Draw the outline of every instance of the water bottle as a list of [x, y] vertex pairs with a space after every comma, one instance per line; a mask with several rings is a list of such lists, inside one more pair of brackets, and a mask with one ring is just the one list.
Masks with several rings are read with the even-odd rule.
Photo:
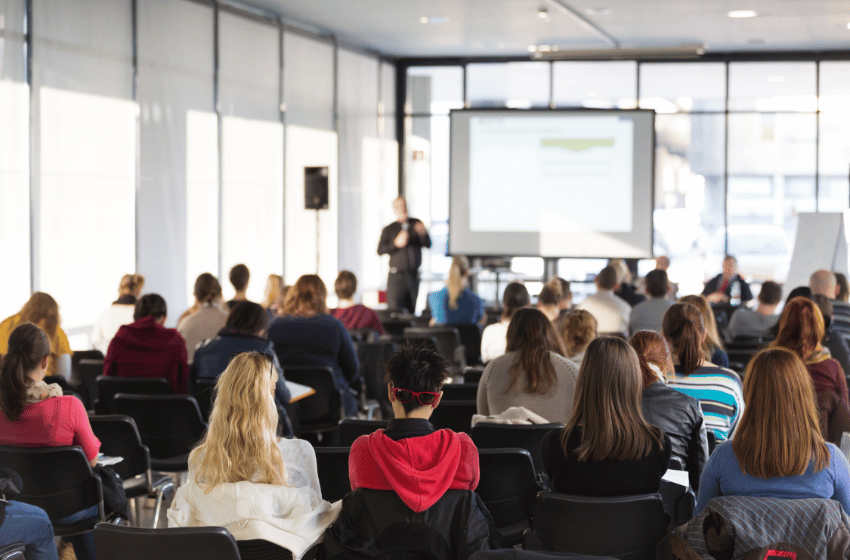
[[741, 286], [739, 281], [735, 280], [731, 285], [730, 294], [730, 304], [734, 306], [739, 306], [741, 303]]

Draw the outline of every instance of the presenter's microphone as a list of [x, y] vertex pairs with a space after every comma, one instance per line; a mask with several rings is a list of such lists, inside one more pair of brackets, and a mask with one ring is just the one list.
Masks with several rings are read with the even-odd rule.
[[409, 228], [409, 223], [406, 219], [401, 225], [402, 231], [407, 232], [408, 232]]

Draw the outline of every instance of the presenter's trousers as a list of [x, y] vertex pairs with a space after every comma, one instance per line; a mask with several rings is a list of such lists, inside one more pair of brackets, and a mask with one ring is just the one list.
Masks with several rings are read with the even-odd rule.
[[398, 271], [394, 272], [391, 270], [388, 276], [387, 287], [387, 304], [389, 309], [406, 309], [409, 313], [414, 313], [419, 287], [419, 278], [418, 271]]

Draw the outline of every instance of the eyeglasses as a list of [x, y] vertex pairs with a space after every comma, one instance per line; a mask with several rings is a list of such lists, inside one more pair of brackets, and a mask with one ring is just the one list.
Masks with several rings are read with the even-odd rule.
[[406, 403], [411, 401], [415, 397], [422, 406], [436, 406], [436, 401], [439, 393], [433, 392], [416, 392], [401, 388], [394, 388], [393, 393], [395, 397], [399, 402]]

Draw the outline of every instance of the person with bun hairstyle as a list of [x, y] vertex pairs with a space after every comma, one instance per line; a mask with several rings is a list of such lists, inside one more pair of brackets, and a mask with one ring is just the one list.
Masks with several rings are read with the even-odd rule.
[[706, 330], [703, 326], [703, 316], [696, 307], [688, 303], [675, 303], [665, 314], [662, 326], [663, 335], [671, 350], [674, 374], [668, 377], [669, 386], [699, 401], [704, 417], [706, 428], [714, 431], [715, 441], [720, 442], [732, 437], [744, 407], [743, 393], [740, 378], [734, 371], [720, 367], [708, 361], [702, 347], [706, 337]]
[[705, 296], [699, 295], [687, 295], [680, 298], [678, 302], [685, 303], [689, 303], [698, 309], [701, 313], [706, 334], [702, 347], [707, 360], [721, 367], [728, 368], [729, 364], [728, 356], [724, 350], [722, 341], [717, 326], [715, 315], [711, 306]]
[[[48, 373], [51, 356], [50, 340], [44, 330], [32, 323], [27, 322], [15, 327], [8, 339], [8, 345], [0, 367], [0, 445], [19, 447], [49, 447], [79, 445], [92, 466], [96, 465], [100, 442], [93, 433], [86, 411], [80, 400], [72, 396], [63, 396], [60, 385], [44, 383], [44, 378]], [[67, 538], [72, 544], [78, 560], [95, 560], [93, 533], [89, 532]], [[93, 507], [53, 521], [57, 525], [69, 525], [98, 515], [98, 506]]]
[[671, 457], [671, 441], [665, 433], [644, 420], [641, 410], [642, 376], [637, 355], [625, 340], [612, 336], [603, 336], [590, 343], [580, 369], [572, 413], [565, 428], [550, 431], [540, 443], [545, 467], [555, 492], [583, 496], [623, 496], [657, 492]]
[[639, 359], [643, 383], [642, 404], [642, 412], [646, 421], [664, 431], [671, 440], [671, 457], [677, 459], [689, 474], [690, 485], [696, 493], [699, 487], [700, 476], [708, 458], [708, 443], [703, 414], [697, 400], [667, 386], [666, 378], [674, 372], [668, 345], [660, 333], [649, 330], [640, 330], [631, 337], [629, 343], [635, 350]]
[[513, 407], [523, 407], [552, 422], [566, 422], [570, 417], [574, 400], [578, 367], [564, 356], [563, 346], [549, 318], [538, 309], [525, 308], [515, 311], [508, 327], [506, 353], [488, 363], [478, 384], [477, 401], [477, 414], [485, 416], [498, 415]]
[[109, 343], [115, 335], [121, 326], [132, 323], [136, 300], [140, 295], [145, 282], [144, 276], [137, 274], [125, 274], [122, 278], [119, 285], [119, 298], [100, 313], [94, 325], [92, 333], [92, 347], [105, 355], [108, 349]]
[[204, 340], [212, 338], [225, 326], [228, 314], [220, 307], [222, 298], [222, 288], [217, 279], [211, 273], [204, 273], [198, 276], [194, 285], [195, 304], [182, 315], [177, 325], [177, 330], [186, 341], [188, 364], [193, 362], [195, 350]]
[[431, 325], [479, 324], [484, 318], [484, 303], [482, 299], [468, 288], [467, 284], [470, 273], [470, 266], [467, 258], [462, 256], [454, 256], [452, 262], [445, 287], [441, 290], [433, 292], [428, 295], [428, 305], [432, 313]]
[[581, 309], [572, 309], [559, 324], [560, 335], [565, 347], [566, 357], [572, 361], [576, 366], [580, 367], [588, 345], [599, 335], [597, 334], [598, 324], [594, 316], [588, 311]]
[[512, 282], [507, 285], [503, 294], [502, 303], [503, 308], [500, 321], [484, 328], [481, 339], [481, 361], [486, 363], [504, 354], [507, 341], [506, 337], [509, 323], [517, 310], [527, 307], [530, 303], [530, 296], [528, 290], [522, 283]]
[[701, 479], [695, 513], [702, 511], [711, 499], [718, 496], [747, 496], [789, 499], [824, 498], [838, 501], [845, 512], [850, 511], [850, 474], [846, 457], [835, 445], [825, 442], [821, 434], [812, 383], [803, 362], [795, 352], [781, 347], [771, 347], [756, 354], [746, 368], [744, 387], [746, 407], [733, 440], [719, 445], [708, 460]]
[[841, 429], [830, 429], [838, 419], [850, 416], [848, 409], [848, 387], [844, 372], [838, 362], [830, 357], [829, 353], [821, 344], [825, 331], [824, 318], [818, 306], [813, 300], [802, 296], [793, 298], [785, 307], [779, 321], [779, 332], [771, 346], [785, 348], [795, 353], [803, 362], [812, 380], [818, 405], [821, 434], [825, 440], [841, 444]]
[[104, 361], [104, 375], [122, 377], [163, 377], [169, 381], [175, 394], [186, 394], [188, 384], [188, 371], [186, 347], [185, 341], [175, 329], [168, 329], [163, 326], [167, 317], [167, 308], [165, 300], [159, 294], [147, 294], [138, 299], [135, 306], [133, 323], [120, 327], [116, 335], [110, 343]]
[[24, 323], [29, 322], [39, 326], [47, 335], [50, 341], [51, 358], [48, 363], [47, 376], [61, 375], [66, 379], [70, 379], [71, 373], [71, 358], [73, 354], [66, 335], [61, 327], [61, 319], [57, 302], [49, 294], [42, 292], [34, 292], [18, 313], [9, 317], [0, 323], [0, 356], [8, 351], [8, 341], [13, 330], [18, 326]]

